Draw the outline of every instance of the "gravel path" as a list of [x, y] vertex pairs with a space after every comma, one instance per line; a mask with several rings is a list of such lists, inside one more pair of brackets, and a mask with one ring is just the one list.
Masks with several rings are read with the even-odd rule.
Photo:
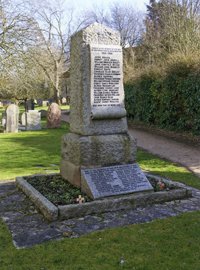
[[184, 143], [158, 135], [137, 129], [129, 129], [129, 131], [133, 137], [134, 136], [137, 140], [137, 145], [143, 149], [148, 151], [149, 152], [157, 155], [161, 157], [180, 164], [186, 167], [200, 177], [200, 147], [188, 145]]

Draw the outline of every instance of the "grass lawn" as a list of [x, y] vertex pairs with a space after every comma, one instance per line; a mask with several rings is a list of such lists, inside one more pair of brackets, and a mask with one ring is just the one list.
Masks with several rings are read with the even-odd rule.
[[[26, 270], [30, 269], [45, 270], [91, 270], [113, 270], [118, 269], [141, 270], [179, 270], [183, 269], [200, 270], [200, 212], [194, 212], [163, 220], [157, 220], [150, 223], [134, 225], [125, 227], [97, 232], [75, 239], [65, 239], [61, 241], [52, 241], [27, 249], [18, 250], [14, 248], [9, 231], [1, 220], [0, 222], [0, 270]], [[0, 134], [0, 143], [1, 147], [0, 156], [0, 180], [11, 179], [18, 175], [25, 175], [50, 171], [58, 171], [60, 159], [60, 148], [61, 136], [67, 132], [68, 127], [65, 123], [60, 129], [29, 132], [23, 132], [16, 134]], [[171, 178], [174, 180], [186, 183], [194, 187], [200, 188], [200, 179], [185, 169], [170, 162], [162, 160], [157, 157], [143, 151], [139, 150], [137, 160], [142, 168], [151, 172]], [[121, 265], [119, 263], [123, 256], [125, 263]]]
[[[21, 250], [17, 250], [13, 247], [10, 234], [4, 224], [0, 222], [0, 269], [3, 270], [67, 270], [114, 270], [118, 269], [137, 270], [199, 270], [200, 260], [200, 212], [185, 214], [178, 217], [162, 220], [158, 220], [150, 223], [135, 225], [92, 233], [89, 235], [75, 239], [65, 239], [61, 241], [52, 241], [27, 249]], [[118, 263], [123, 256], [125, 262], [122, 266]]]
[[61, 136], [68, 131], [68, 125], [63, 123], [62, 128], [58, 129], [44, 129], [40, 131], [33, 131], [21, 132], [17, 134], [12, 134], [0, 133], [0, 143], [1, 147], [0, 156], [0, 180], [13, 179], [17, 176], [41, 173], [58, 172], [59, 168], [61, 149], [60, 142], [61, 144]]

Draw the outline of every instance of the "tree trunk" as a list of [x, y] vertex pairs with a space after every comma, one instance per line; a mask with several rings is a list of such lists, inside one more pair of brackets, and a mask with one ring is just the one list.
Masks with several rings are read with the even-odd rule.
[[54, 102], [55, 102], [60, 105], [60, 95], [59, 88], [58, 90], [55, 86], [54, 88]]
[[60, 105], [60, 91], [59, 87], [60, 79], [58, 69], [59, 71], [59, 64], [56, 60], [55, 66], [54, 73], [55, 71], [54, 75], [55, 73], [54, 82], [55, 80], [54, 93], [54, 100], [56, 103]]

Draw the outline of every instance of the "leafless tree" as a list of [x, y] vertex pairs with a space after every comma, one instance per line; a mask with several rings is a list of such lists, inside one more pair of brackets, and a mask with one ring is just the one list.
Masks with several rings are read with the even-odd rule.
[[166, 58], [169, 54], [176, 53], [180, 53], [186, 55], [196, 52], [200, 50], [200, 31], [199, 22], [200, 0], [159, 0], [161, 1], [150, 0], [150, 4], [147, 7], [147, 17], [145, 21], [146, 25], [146, 33], [143, 42], [144, 47], [146, 52], [149, 56], [150, 63], [153, 63], [159, 61], [163, 61], [163, 58]]
[[45, 73], [50, 85], [52, 85], [54, 90], [54, 100], [59, 104], [60, 96], [60, 90], [61, 83], [60, 82], [62, 75], [69, 65], [69, 57], [70, 41], [71, 35], [79, 29], [82, 24], [82, 20], [79, 24], [75, 24], [74, 12], [73, 9], [64, 10], [64, 8], [61, 1], [57, 1], [55, 6], [53, 3], [47, 1], [43, 1], [43, 5], [39, 7], [37, 5], [34, 13], [34, 17], [35, 21], [33, 26], [37, 34], [38, 41], [38, 46], [32, 50], [33, 56], [36, 62], [41, 68]]
[[140, 40], [141, 36], [143, 32], [143, 22], [144, 14], [141, 12], [137, 11], [131, 5], [119, 4], [115, 3], [111, 6], [110, 11], [111, 13], [110, 26], [120, 32], [121, 36], [121, 42], [123, 47], [131, 46], [137, 45]]
[[83, 20], [85, 24], [84, 26], [87, 26], [95, 22], [102, 24], [104, 24], [110, 26], [110, 11], [106, 11], [104, 7], [95, 5], [93, 5], [93, 8], [89, 10], [84, 11], [82, 15], [83, 19]]
[[136, 10], [133, 6], [125, 4], [120, 4], [116, 2], [110, 6], [109, 10], [106, 11], [104, 8], [94, 7], [93, 10], [87, 11], [84, 13], [84, 17], [86, 20], [87, 24], [92, 24], [90, 23], [96, 22], [104, 24], [120, 32], [121, 38], [121, 44], [123, 47], [134, 46], [139, 43], [144, 28], [143, 24], [144, 14]]
[[15, 4], [9, 0], [0, 0], [0, 56], [1, 62], [5, 58], [24, 50], [25, 46], [27, 45], [27, 41], [31, 44], [31, 36], [34, 34], [31, 32], [32, 18], [26, 15], [22, 9], [22, 5], [16, 2]]
[[35, 61], [31, 58], [31, 54], [27, 51], [26, 53], [13, 56], [11, 56], [6, 60], [4, 64], [4, 68], [2, 72], [0, 72], [0, 98], [13, 98], [16, 100], [23, 100], [31, 98], [46, 98], [50, 96], [45, 87], [45, 75], [39, 66], [35, 65]]

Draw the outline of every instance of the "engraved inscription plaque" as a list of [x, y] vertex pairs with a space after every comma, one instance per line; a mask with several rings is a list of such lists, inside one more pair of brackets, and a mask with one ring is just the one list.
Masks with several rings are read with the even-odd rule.
[[120, 46], [108, 45], [90, 45], [91, 63], [91, 109], [92, 119], [118, 118], [126, 117], [126, 111], [124, 107], [124, 92], [123, 85], [122, 54], [122, 49]]
[[142, 171], [137, 164], [130, 164], [124, 165], [105, 167], [92, 169], [82, 169], [81, 172], [83, 185], [83, 189], [87, 189], [87, 193], [93, 198], [95, 199], [104, 197], [130, 193], [142, 191], [152, 191], [153, 188], [143, 172]]

